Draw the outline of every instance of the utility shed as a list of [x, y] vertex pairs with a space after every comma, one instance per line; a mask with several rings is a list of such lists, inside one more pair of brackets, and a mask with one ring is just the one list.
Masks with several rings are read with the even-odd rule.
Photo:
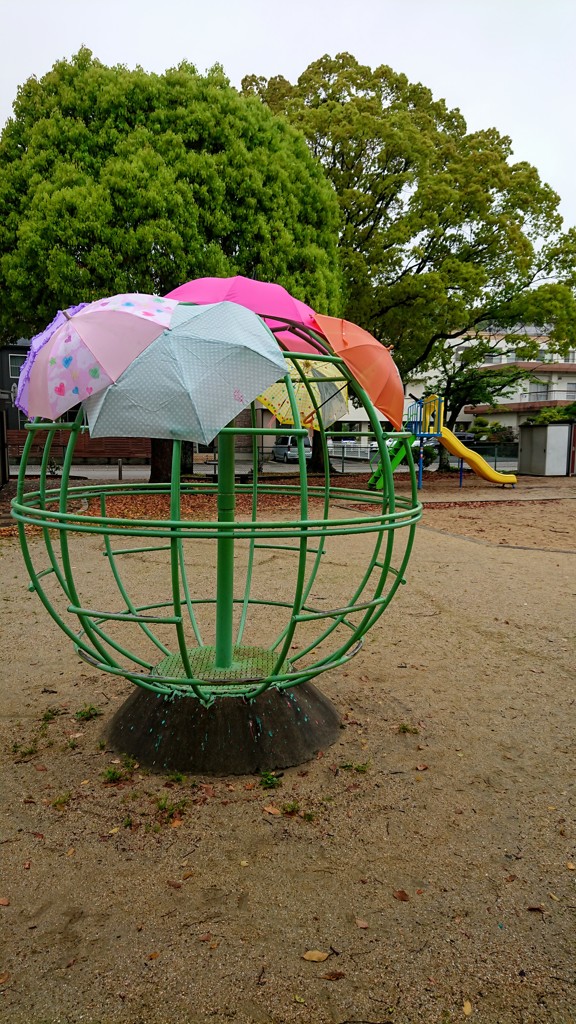
[[521, 425], [520, 433], [518, 469], [519, 475], [550, 476], [568, 476], [574, 474], [574, 449], [576, 442], [576, 432], [574, 423], [559, 423], [544, 425]]

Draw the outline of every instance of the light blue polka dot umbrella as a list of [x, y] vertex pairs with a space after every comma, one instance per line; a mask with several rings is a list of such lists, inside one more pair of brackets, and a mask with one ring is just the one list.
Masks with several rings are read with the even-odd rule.
[[207, 444], [267, 387], [285, 375], [287, 370], [282, 350], [271, 332], [256, 314], [234, 303], [223, 302], [202, 306], [178, 304], [172, 315], [170, 326], [137, 357], [111, 385], [83, 402], [92, 436], [130, 436], [185, 439]]

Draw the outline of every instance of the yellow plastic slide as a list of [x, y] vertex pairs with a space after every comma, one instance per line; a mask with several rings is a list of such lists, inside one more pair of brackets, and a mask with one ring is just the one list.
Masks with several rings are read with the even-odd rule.
[[498, 473], [477, 453], [466, 447], [451, 430], [443, 425], [439, 440], [448, 451], [453, 455], [464, 460], [477, 475], [491, 482], [502, 484], [517, 484], [517, 477], [513, 474]]

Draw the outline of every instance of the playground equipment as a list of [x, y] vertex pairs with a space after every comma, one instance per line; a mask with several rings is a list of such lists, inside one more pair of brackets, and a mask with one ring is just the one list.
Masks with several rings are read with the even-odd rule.
[[516, 474], [498, 472], [480, 455], [463, 444], [452, 431], [443, 426], [439, 440], [448, 451], [464, 462], [479, 476], [491, 482], [503, 485], [510, 484], [514, 487], [517, 482]]
[[[441, 427], [443, 414], [443, 400], [434, 395], [427, 398], [415, 401], [408, 409], [406, 416], [405, 430], [388, 436], [389, 447], [388, 451], [393, 471], [404, 459], [409, 463], [412, 459], [412, 448], [415, 442], [419, 442], [417, 481], [418, 490], [422, 487], [424, 460], [424, 449], [427, 441], [441, 438], [439, 427]], [[377, 462], [368, 484], [369, 488], [379, 490], [383, 488], [383, 476], [381, 463]]]
[[[294, 484], [281, 479], [258, 479], [261, 438], [285, 434], [285, 427], [258, 427], [255, 401], [246, 404], [251, 426], [228, 425], [217, 433], [217, 480], [181, 479], [182, 436], [173, 438], [171, 480], [165, 484], [73, 484], [70, 477], [76, 442], [85, 425], [82, 405], [71, 428], [59, 487], [51, 487], [48, 472], [52, 442], [62, 423], [37, 419], [29, 425], [13, 508], [31, 587], [81, 658], [95, 668], [138, 684], [140, 697], [130, 699], [111, 730], [112, 741], [147, 764], [191, 770], [244, 771], [299, 762], [337, 737], [338, 718], [309, 681], [344, 664], [360, 650], [365, 634], [379, 619], [404, 580], [420, 512], [413, 461], [408, 459], [412, 488], [409, 497], [395, 495], [391, 461], [379, 423], [381, 415], [341, 358], [333, 355], [321, 332], [299, 326], [335, 386], [353, 385], [379, 445], [382, 484], [378, 495], [337, 485], [331, 475], [326, 432], [314, 376], [305, 374], [310, 354], [284, 350], [285, 386], [294, 414], [291, 434], [297, 437], [299, 476]], [[300, 419], [294, 376], [308, 391], [324, 457], [324, 476], [309, 482], [304, 444], [308, 434]], [[367, 541], [346, 567], [346, 595], [335, 592], [330, 562], [342, 550], [350, 552], [360, 534]], [[250, 484], [235, 480], [235, 445], [240, 437], [252, 447], [253, 475]], [[104, 557], [101, 579], [83, 574], [83, 548], [93, 538], [102, 546]], [[40, 439], [44, 440], [38, 490], [26, 493], [24, 483], [29, 462]], [[134, 496], [155, 512], [134, 520], [118, 509], [119, 500]], [[288, 519], [269, 513], [268, 499], [291, 498], [298, 510]], [[400, 528], [408, 534], [399, 554], [394, 540]], [[194, 513], [196, 499], [208, 510], [200, 520]], [[31, 525], [40, 528], [43, 546], [27, 530]], [[272, 565], [281, 583], [272, 588]], [[159, 499], [164, 502], [165, 518], [157, 513]]]
[[[452, 454], [460, 459], [460, 487], [463, 481], [462, 465], [464, 461], [476, 474], [493, 483], [514, 485], [518, 482], [516, 475], [497, 471], [480, 455], [463, 444], [450, 429], [443, 424], [443, 398], [433, 395], [416, 401], [407, 409], [405, 431], [391, 437], [398, 439], [389, 452], [393, 471], [400, 464], [415, 441], [419, 441], [418, 476], [418, 488], [422, 488], [424, 461], [424, 448], [429, 440], [436, 440]], [[369, 487], [379, 489], [381, 485], [380, 465], [378, 463], [369, 481]]]

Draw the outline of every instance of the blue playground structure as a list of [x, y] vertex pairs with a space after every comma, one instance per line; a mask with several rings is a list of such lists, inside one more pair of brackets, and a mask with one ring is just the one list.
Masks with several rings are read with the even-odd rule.
[[[423, 479], [424, 457], [424, 450], [429, 440], [442, 440], [443, 412], [443, 399], [433, 395], [414, 402], [408, 409], [406, 415], [405, 430], [400, 433], [390, 435], [389, 439], [394, 442], [389, 446], [389, 454], [393, 472], [411, 450], [415, 441], [419, 441], [419, 449], [417, 463], [417, 487], [421, 490]], [[380, 490], [383, 486], [382, 464], [378, 462], [368, 483], [369, 488]]]

